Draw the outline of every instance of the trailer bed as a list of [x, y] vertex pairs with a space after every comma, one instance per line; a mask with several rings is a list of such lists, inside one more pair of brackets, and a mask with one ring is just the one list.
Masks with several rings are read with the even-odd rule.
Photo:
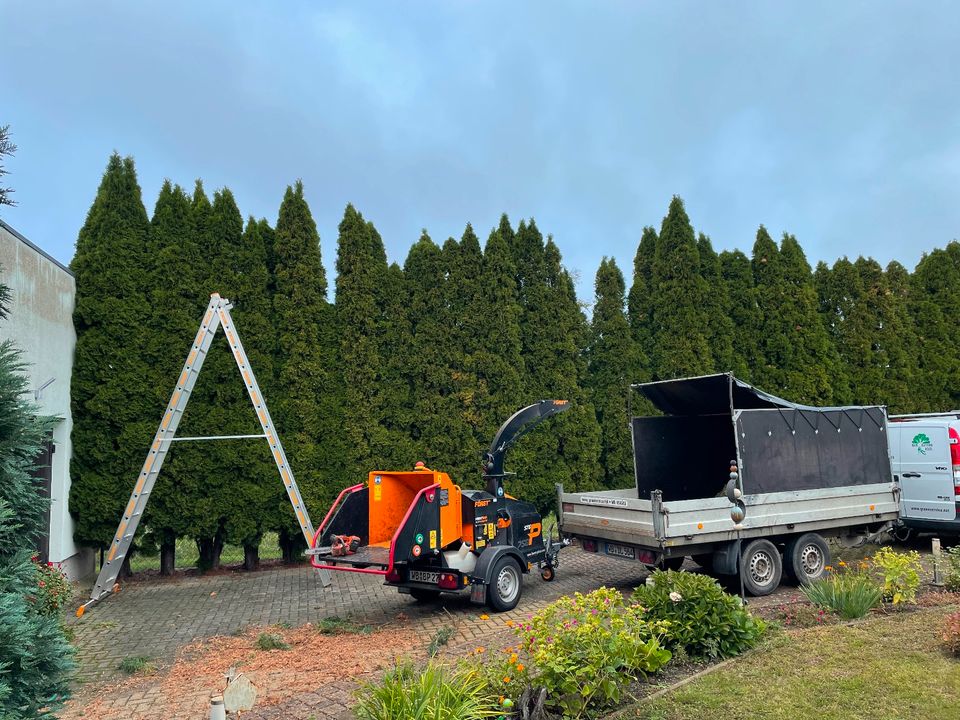
[[654, 491], [649, 499], [638, 498], [636, 489], [575, 493], [559, 491], [560, 521], [564, 535], [582, 538], [591, 538], [658, 550], [671, 549], [686, 549], [685, 555], [706, 551], [710, 545], [741, 539], [879, 525], [897, 518], [898, 501], [895, 483], [876, 484], [746, 495], [742, 498], [748, 511], [738, 530], [730, 514], [731, 503], [725, 496], [687, 500], [663, 501], [660, 491]]

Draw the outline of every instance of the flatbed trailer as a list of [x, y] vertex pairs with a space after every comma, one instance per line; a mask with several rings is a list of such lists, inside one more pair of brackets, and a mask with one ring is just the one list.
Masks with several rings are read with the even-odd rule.
[[898, 517], [898, 488], [892, 477], [886, 438], [886, 416], [883, 407], [818, 408], [793, 404], [759, 390], [727, 374], [633, 386], [667, 415], [631, 419], [636, 487], [622, 490], [567, 492], [558, 485], [558, 520], [563, 536], [579, 539], [583, 549], [658, 567], [677, 568], [687, 556], [716, 574], [741, 575], [747, 592], [763, 596], [775, 590], [783, 574], [803, 584], [822, 577], [831, 560], [825, 537], [836, 536], [855, 541], [890, 526]]

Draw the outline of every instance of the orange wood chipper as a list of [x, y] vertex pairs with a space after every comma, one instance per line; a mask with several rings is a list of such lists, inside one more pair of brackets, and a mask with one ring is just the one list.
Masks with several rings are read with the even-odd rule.
[[315, 568], [384, 575], [385, 582], [420, 601], [435, 599], [442, 592], [458, 592], [469, 588], [472, 601], [502, 612], [516, 607], [522, 592], [522, 575], [537, 567], [544, 580], [553, 580], [559, 551], [568, 543], [544, 533], [542, 517], [533, 504], [515, 499], [504, 492], [504, 458], [507, 450], [523, 435], [544, 420], [569, 408], [568, 400], [544, 400], [519, 410], [501, 426], [483, 460], [484, 490], [463, 490], [445, 473], [429, 469], [419, 462], [411, 471], [370, 471], [367, 482], [343, 489], [316, 532], [308, 553]]

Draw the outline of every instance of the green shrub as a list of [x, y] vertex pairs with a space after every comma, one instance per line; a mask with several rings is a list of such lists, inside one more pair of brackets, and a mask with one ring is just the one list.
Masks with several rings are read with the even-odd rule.
[[317, 629], [320, 634], [370, 634], [374, 629], [372, 625], [366, 624], [359, 624], [348, 618], [341, 618], [337, 616], [331, 616], [320, 620], [316, 625]]
[[693, 573], [657, 570], [651, 575], [647, 584], [636, 589], [632, 601], [645, 608], [645, 617], [652, 621], [665, 621], [669, 623], [665, 640], [670, 649], [681, 648], [692, 658], [707, 658], [711, 659], [732, 657], [754, 646], [763, 634], [766, 626], [762, 620], [753, 617], [744, 607], [740, 598], [727, 593], [709, 576]]
[[36, 567], [37, 575], [37, 589], [35, 595], [35, 604], [38, 611], [44, 615], [59, 617], [62, 609], [69, 600], [72, 594], [72, 587], [63, 572], [50, 563], [44, 564], [39, 562], [35, 555], [33, 561]]
[[879, 569], [883, 576], [883, 599], [895, 605], [903, 603], [915, 603], [917, 591], [920, 584], [920, 574], [922, 568], [918, 551], [898, 552], [886, 546], [876, 552], [873, 559], [874, 565]]
[[524, 663], [518, 648], [510, 647], [499, 653], [480, 647], [467, 659], [460, 662], [464, 670], [474, 673], [482, 680], [485, 688], [485, 695], [490, 698], [495, 698], [498, 705], [507, 709], [518, 700], [526, 688], [531, 685], [531, 670], [528, 663]]
[[465, 668], [453, 670], [432, 662], [422, 669], [418, 669], [407, 663], [400, 664], [386, 673], [379, 682], [362, 684], [356, 695], [357, 703], [354, 713], [358, 720], [472, 720], [500, 715], [500, 711], [494, 700], [487, 695], [485, 683], [477, 673]]
[[946, 617], [942, 630], [941, 637], [944, 648], [950, 653], [954, 655], [960, 656], [960, 612], [956, 612]]
[[573, 597], [563, 597], [534, 615], [529, 621], [518, 626], [517, 631], [522, 639], [521, 647], [534, 667], [535, 683], [547, 689], [549, 705], [570, 718], [582, 718], [588, 711], [596, 711], [619, 700], [631, 677], [657, 671], [670, 660], [671, 654], [659, 641], [666, 629], [666, 624], [647, 621], [642, 610], [626, 605], [621, 594], [614, 589], [602, 588], [587, 595], [577, 594]]
[[273, 633], [260, 633], [255, 644], [257, 649], [265, 651], [276, 650], [289, 650], [291, 646], [285, 642], [281, 635]]
[[944, 556], [946, 560], [945, 579], [944, 577], [946, 589], [952, 592], [960, 592], [960, 544], [946, 550]]
[[453, 635], [455, 630], [454, 626], [442, 626], [434, 633], [428, 646], [427, 652], [429, 657], [435, 657], [439, 651], [441, 647], [445, 646]]
[[883, 589], [863, 570], [840, 569], [825, 578], [801, 587], [801, 590], [812, 603], [826, 610], [833, 611], [845, 619], [855, 619], [863, 617], [873, 608], [880, 604], [883, 594]]

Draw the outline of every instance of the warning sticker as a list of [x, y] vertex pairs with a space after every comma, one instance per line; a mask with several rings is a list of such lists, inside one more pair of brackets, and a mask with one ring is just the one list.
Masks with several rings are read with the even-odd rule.
[[433, 549], [437, 547], [437, 530], [430, 530], [430, 548]]

